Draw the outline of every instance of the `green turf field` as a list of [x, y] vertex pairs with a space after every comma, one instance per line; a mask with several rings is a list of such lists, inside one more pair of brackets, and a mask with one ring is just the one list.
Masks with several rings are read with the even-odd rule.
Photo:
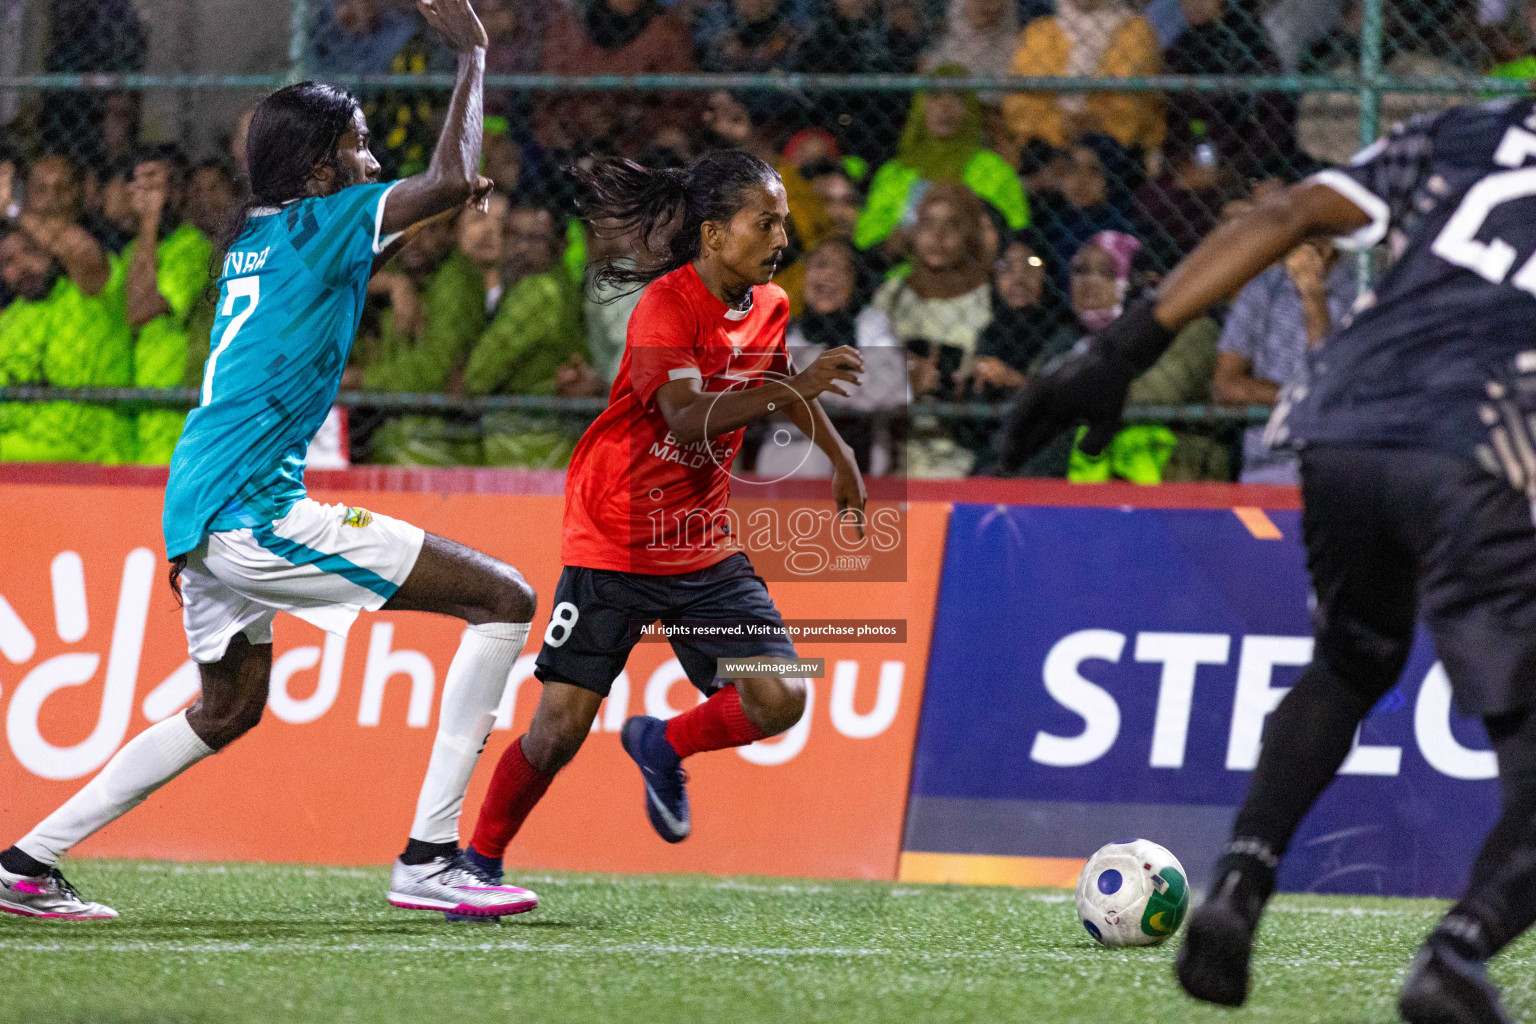
[[[27, 1024], [179, 1024], [183, 1022], [647, 1022], [1026, 1022], [1388, 1022], [1405, 964], [1442, 905], [1431, 901], [1282, 896], [1260, 934], [1254, 997], [1237, 1013], [1196, 1006], [1177, 991], [1171, 976], [1172, 947], [1116, 952], [1095, 947], [1075, 919], [1068, 894], [1056, 891], [691, 877], [518, 875], [508, 878], [541, 892], [541, 909], [496, 925], [446, 925], [438, 915], [394, 910], [383, 902], [386, 870], [87, 861], [71, 864], [71, 877], [88, 896], [116, 906], [123, 918], [109, 923], [48, 924], [0, 915], [0, 1021]], [[1514, 1012], [1536, 1017], [1532, 946], [1521, 943], [1499, 961], [1496, 972]]]

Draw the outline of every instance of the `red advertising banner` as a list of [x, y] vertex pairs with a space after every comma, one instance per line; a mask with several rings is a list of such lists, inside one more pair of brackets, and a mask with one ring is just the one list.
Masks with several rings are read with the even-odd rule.
[[[802, 657], [827, 659], [803, 721], [782, 738], [690, 760], [694, 831], [688, 842], [670, 847], [646, 825], [639, 775], [619, 746], [618, 729], [628, 714], [675, 714], [698, 699], [665, 643], [640, 643], [584, 745], [507, 853], [510, 866], [600, 871], [683, 871], [894, 879], [949, 506], [914, 502], [904, 516], [905, 582], [770, 582], [771, 591], [786, 620], [906, 620], [903, 642], [798, 642]], [[463, 627], [454, 620], [415, 613], [362, 615], [344, 642], [286, 615], [276, 622], [273, 678], [266, 719], [248, 736], [188, 772], [78, 849], [80, 855], [385, 864], [402, 848], [435, 730], [440, 687]], [[166, 582], [160, 535], [161, 489], [148, 483], [133, 485], [0, 484], [0, 705], [6, 724], [0, 749], [0, 845], [18, 836], [82, 785], [129, 737], [189, 704], [198, 689], [176, 606]], [[548, 495], [317, 490], [312, 497], [381, 511], [479, 548], [517, 566], [541, 594], [533, 637], [512, 675], [500, 717], [465, 804], [468, 832], [495, 759], [530, 720], [540, 689], [531, 672], [559, 569], [560, 497]]]

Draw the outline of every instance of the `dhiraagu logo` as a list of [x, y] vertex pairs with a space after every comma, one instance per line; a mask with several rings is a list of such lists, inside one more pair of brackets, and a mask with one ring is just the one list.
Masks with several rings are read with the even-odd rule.
[[[5, 723], [10, 750], [22, 766], [43, 779], [64, 780], [87, 776], [102, 766], [122, 744], [131, 720], [152, 587], [156, 577], [157, 558], [147, 547], [133, 548], [124, 561], [109, 647], [100, 624], [92, 624], [87, 606], [85, 567], [79, 554], [69, 549], [58, 554], [50, 563], [54, 632], [68, 650], [35, 664], [39, 623], [26, 623], [0, 593], [0, 654], [9, 664], [22, 666], [25, 672], [10, 697]], [[95, 727], [84, 740], [69, 746], [56, 745], [43, 736], [38, 723], [45, 701], [61, 690], [90, 683], [102, 668], [104, 647], [106, 656], [101, 703]], [[142, 711], [151, 722], [169, 717], [195, 696], [200, 685], [194, 664], [186, 662], [146, 696]]]

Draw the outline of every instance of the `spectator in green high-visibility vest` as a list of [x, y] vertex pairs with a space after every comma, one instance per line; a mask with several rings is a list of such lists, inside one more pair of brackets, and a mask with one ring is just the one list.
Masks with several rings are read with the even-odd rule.
[[[387, 306], [380, 318], [379, 339], [359, 338], [358, 346], [365, 350], [360, 384], [367, 390], [414, 393], [446, 392], [457, 389], [467, 357], [487, 325], [487, 281], [499, 284], [502, 221], [509, 205], [504, 197], [492, 193], [483, 212], [473, 207], [424, 222], [389, 266], [375, 275], [369, 286], [370, 301]], [[479, 441], [456, 436], [452, 423], [439, 416], [409, 415], [386, 418], [369, 441], [370, 461], [390, 465], [445, 466], [479, 462]]]
[[[102, 294], [110, 272], [100, 244], [79, 224], [84, 199], [78, 170], [68, 157], [52, 154], [37, 158], [27, 170], [25, 204], [18, 208], [13, 199], [14, 165], [0, 162], [0, 274], [13, 299], [0, 315], [0, 384], [50, 384], [63, 387], [128, 385], [131, 360], [127, 330], [111, 312]], [[0, 410], [0, 461], [93, 461], [116, 463], [132, 458], [132, 421], [108, 407], [69, 402], [41, 404], [10, 404]]]
[[1536, 9], [1527, 3], [1523, 16], [1505, 18], [1504, 31], [1495, 33], [1492, 45], [1495, 62], [1486, 72], [1486, 76], [1515, 80], [1536, 80], [1536, 56], [1531, 51], [1532, 43], [1536, 38]]
[[[471, 353], [464, 373], [464, 390], [471, 395], [502, 395], [590, 397], [598, 393], [602, 385], [589, 363], [586, 336], [582, 328], [579, 290], [559, 261], [563, 237], [556, 214], [545, 208], [521, 204], [507, 214], [500, 282], [503, 290], [493, 318]], [[483, 458], [486, 465], [559, 468], [567, 463], [581, 431], [556, 417], [504, 410], [483, 416]]]
[[[133, 384], [142, 388], [173, 388], [198, 383], [189, 379], [189, 327], [197, 304], [206, 302], [213, 247], [222, 220], [237, 196], [232, 174], [218, 164], [201, 165], [190, 175], [184, 158], [175, 147], [165, 146], [144, 152], [136, 162], [130, 187], [130, 204], [137, 221], [137, 237], [123, 250], [122, 310], [129, 327], [135, 331]], [[136, 423], [137, 461], [146, 464], [168, 464], [185, 419], [185, 411], [172, 408], [148, 408], [139, 412]]]
[[[66, 265], [27, 229], [8, 222], [0, 222], [0, 278], [12, 299], [0, 314], [0, 386], [25, 385], [84, 386], [125, 386], [130, 383], [131, 359], [129, 333], [98, 290], [89, 296], [65, 269]], [[41, 403], [0, 403], [0, 461], [120, 463], [130, 457], [134, 448], [132, 419], [107, 406], [62, 401]]]
[[[927, 188], [936, 183], [951, 182], [962, 184], [988, 203], [1012, 231], [1029, 224], [1029, 206], [1021, 179], [999, 154], [983, 146], [983, 110], [974, 92], [959, 90], [930, 90], [916, 94], [895, 157], [880, 167], [870, 184], [867, 202], [854, 231], [854, 243], [864, 251], [915, 225], [917, 209]], [[958, 77], [967, 74], [959, 65], [944, 65], [931, 72], [937, 77]]]

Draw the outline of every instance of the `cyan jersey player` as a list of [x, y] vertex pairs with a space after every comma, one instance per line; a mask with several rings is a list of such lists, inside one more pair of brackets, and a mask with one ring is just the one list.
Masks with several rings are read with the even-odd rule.
[[173, 583], [182, 599], [190, 655], [200, 668], [202, 695], [189, 709], [140, 733], [71, 799], [0, 855], [0, 909], [38, 918], [115, 918], [112, 909], [81, 899], [56, 867], [67, 850], [136, 806], [163, 784], [257, 725], [268, 697], [273, 615], [283, 610], [343, 637], [360, 610], [420, 610], [455, 616], [470, 624], [445, 680], [439, 727], [406, 850], [394, 867], [387, 899], [395, 906], [486, 918], [531, 910], [538, 897], [478, 872], [459, 855], [458, 820], [465, 791], [535, 610], [535, 594], [516, 570], [494, 559], [385, 515], [308, 499], [303, 482], [305, 453], [336, 396], [372, 271], [390, 255], [410, 226], [483, 198], [492, 184], [479, 176], [485, 33], [468, 0], [418, 0], [418, 10], [458, 55], [457, 79], [441, 135], [426, 172], [394, 183], [377, 183], [380, 166], [369, 150], [369, 129], [356, 99], [345, 90], [313, 82], [286, 87], [268, 96], [253, 114], [247, 146], [252, 193], [223, 256], [215, 321], [198, 407], [190, 413], [172, 460], [162, 523]]

